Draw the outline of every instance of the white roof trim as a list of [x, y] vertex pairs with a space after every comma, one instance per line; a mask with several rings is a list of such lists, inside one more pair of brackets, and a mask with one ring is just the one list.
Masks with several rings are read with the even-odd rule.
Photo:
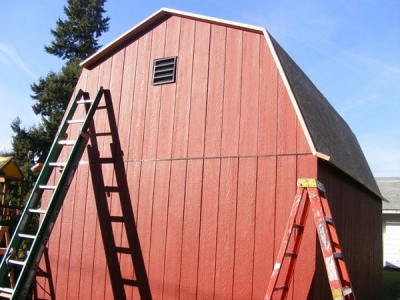
[[290, 85], [276, 52], [274, 46], [273, 46], [269, 35], [266, 29], [263, 28], [262, 30], [267, 43], [277, 67], [280, 75], [288, 93], [289, 97], [297, 116], [301, 126], [306, 138], [312, 154], [317, 156], [317, 152], [314, 144], [301, 112]]
[[108, 53], [139, 32], [150, 24], [167, 15], [173, 15], [197, 19], [208, 21], [218, 24], [222, 24], [245, 29], [253, 31], [263, 32], [266, 30], [262, 27], [236, 22], [230, 21], [222, 19], [205, 16], [166, 8], [162, 8], [156, 12], [132, 28], [127, 31], [117, 38], [102, 48], [97, 52], [82, 62], [80, 65], [85, 68], [90, 66], [93, 63]]

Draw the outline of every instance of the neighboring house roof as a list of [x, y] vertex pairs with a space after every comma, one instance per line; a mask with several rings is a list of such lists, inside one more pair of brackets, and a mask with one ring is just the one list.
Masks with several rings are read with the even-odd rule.
[[339, 115], [304, 73], [264, 28], [213, 18], [167, 9], [162, 9], [157, 12], [124, 34], [84, 61], [80, 66], [88, 68], [104, 56], [155, 22], [165, 17], [173, 15], [211, 22], [263, 34], [274, 58], [282, 79], [285, 85], [311, 150], [314, 155], [331, 163], [348, 174], [378, 196], [382, 197], [365, 157], [355, 136], [347, 124]]
[[4, 157], [0, 156], [0, 178], [10, 179], [11, 180], [20, 181], [24, 180], [24, 176], [21, 170], [17, 164], [13, 159], [12, 157]]
[[388, 202], [383, 202], [383, 210], [399, 210], [400, 212], [400, 177], [379, 177], [381, 178], [376, 178], [377, 183], [380, 189], [383, 196]]

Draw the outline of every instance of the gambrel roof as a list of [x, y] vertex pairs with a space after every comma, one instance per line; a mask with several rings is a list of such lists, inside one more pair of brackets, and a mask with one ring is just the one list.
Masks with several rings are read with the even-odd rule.
[[297, 65], [264, 28], [194, 14], [163, 8], [136, 26], [131, 29], [84, 61], [81, 66], [88, 69], [96, 62], [131, 38], [138, 34], [154, 23], [169, 16], [179, 16], [232, 27], [263, 34], [273, 56], [281, 77], [285, 85], [291, 101], [308, 142], [311, 152], [320, 159], [326, 160], [352, 177], [378, 196], [382, 197], [374, 177], [360, 146], [355, 136], [347, 124]]

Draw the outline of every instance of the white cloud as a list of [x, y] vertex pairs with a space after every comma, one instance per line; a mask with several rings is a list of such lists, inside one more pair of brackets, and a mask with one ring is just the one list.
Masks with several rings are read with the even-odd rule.
[[38, 77], [33, 71], [31, 71], [25, 63], [12, 48], [8, 45], [1, 43], [0, 44], [0, 62], [4, 64], [10, 65], [10, 60], [14, 63], [22, 70], [28, 75], [35, 79], [39, 78]]

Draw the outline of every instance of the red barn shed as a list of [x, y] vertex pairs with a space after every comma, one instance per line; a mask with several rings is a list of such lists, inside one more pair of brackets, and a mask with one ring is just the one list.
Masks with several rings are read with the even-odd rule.
[[[92, 138], [82, 160], [90, 162], [79, 167], [41, 262], [42, 273], [37, 275], [38, 298], [79, 299], [263, 299], [294, 197], [297, 178], [306, 177], [318, 178], [325, 186], [356, 295], [360, 299], [379, 299], [381, 295], [382, 246], [381, 195], [357, 140], [349, 127], [307, 77], [265, 29], [166, 9], [162, 9], [83, 62], [83, 69], [77, 87], [94, 96], [101, 86], [109, 91], [96, 112], [92, 128]], [[290, 299], [332, 299], [315, 229], [310, 219], [305, 232], [290, 291]]]

